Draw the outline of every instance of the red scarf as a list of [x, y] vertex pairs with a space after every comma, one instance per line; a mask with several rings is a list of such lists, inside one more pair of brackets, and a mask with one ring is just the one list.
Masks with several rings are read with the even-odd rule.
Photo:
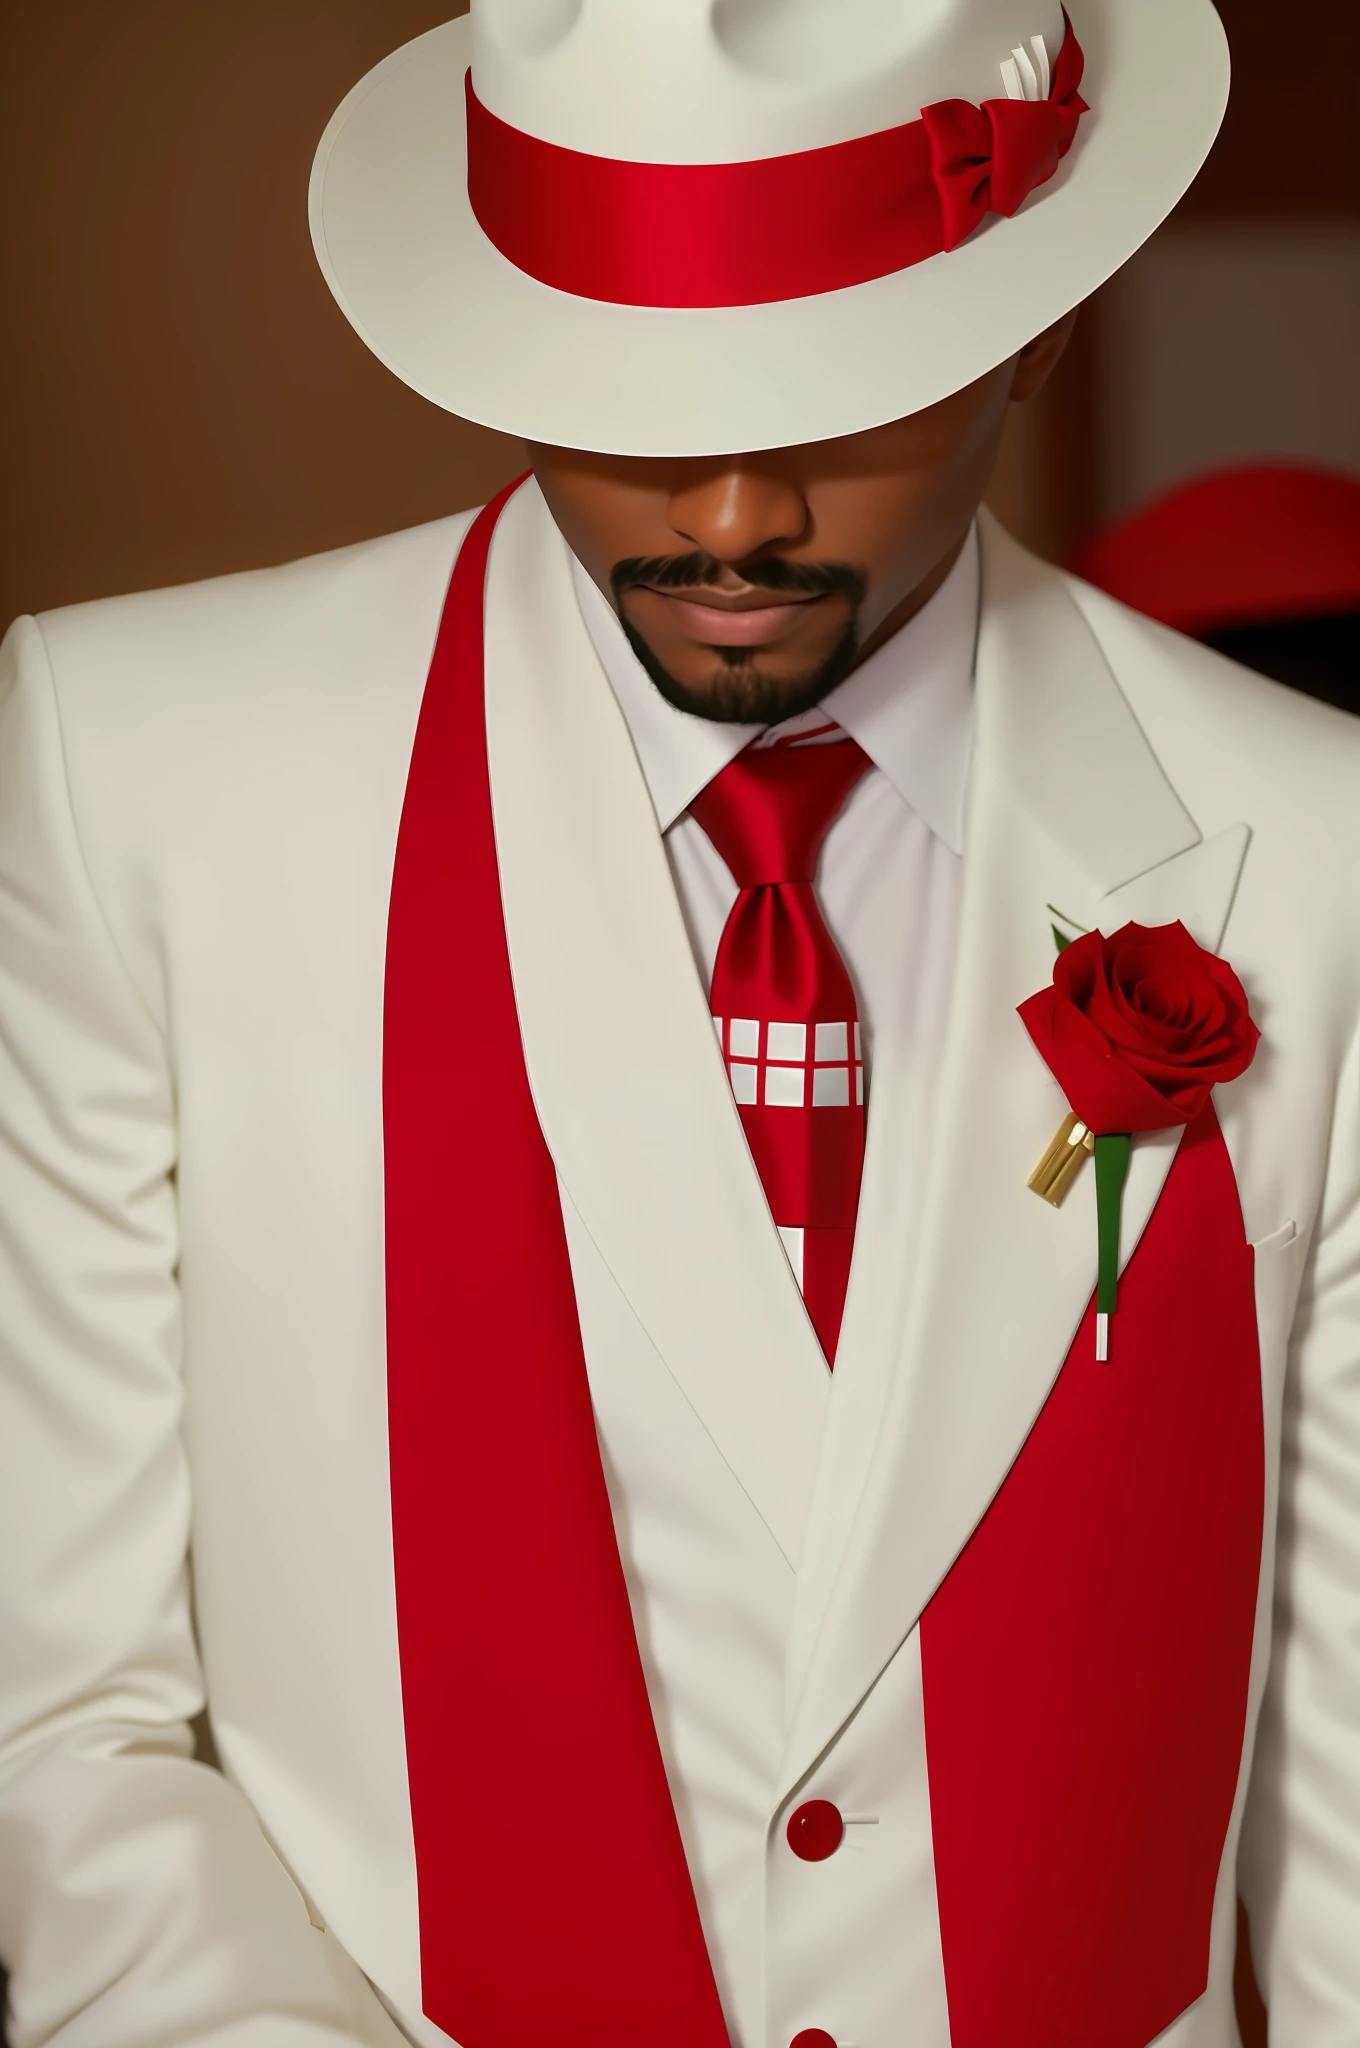
[[[483, 597], [488, 551], [507, 490], [473, 522], [456, 564], [415, 738], [394, 870], [388, 941], [384, 1061], [389, 1419], [397, 1616], [419, 1899], [423, 2011], [465, 2048], [724, 2048], [728, 2040], [652, 1719], [601, 1466], [556, 1180], [528, 1088], [500, 902], [484, 721]], [[1264, 1512], [1263, 1432], [1251, 1262], [1228, 1153], [1210, 1109], [1189, 1132], [1121, 1289], [1120, 1367], [1097, 1367], [1086, 1326], [1012, 1472], [922, 1620], [926, 1724], [941, 1926], [953, 2048], [1142, 2048], [1205, 1988], [1212, 1904], [1241, 1758]]]

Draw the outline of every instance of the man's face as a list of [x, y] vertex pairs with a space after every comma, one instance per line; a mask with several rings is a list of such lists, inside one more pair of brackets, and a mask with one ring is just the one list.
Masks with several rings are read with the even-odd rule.
[[636, 651], [663, 695], [686, 711], [717, 720], [766, 724], [811, 707], [934, 593], [956, 559], [991, 474], [1009, 401], [1038, 389], [1071, 330], [1067, 320], [1013, 361], [927, 410], [874, 429], [833, 440], [739, 456], [680, 458], [617, 457], [530, 444], [530, 459], [553, 516], [579, 560], [614, 605]]

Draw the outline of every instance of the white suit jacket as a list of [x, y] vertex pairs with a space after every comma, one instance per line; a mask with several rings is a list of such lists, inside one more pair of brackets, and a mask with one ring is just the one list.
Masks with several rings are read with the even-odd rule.
[[[1175, 2048], [1230, 2048], [1235, 1893], [1244, 1887], [1275, 2030], [1297, 2048], [1354, 2048], [1360, 2001], [1360, 729], [1124, 612], [985, 529], [978, 707], [959, 949], [925, 1213], [906, 1213], [892, 1131], [914, 1077], [877, 1073], [854, 1275], [831, 1386], [741, 1141], [641, 774], [571, 595], [566, 552], [530, 487], [493, 553], [487, 620], [489, 758], [508, 935], [529, 1072], [558, 1177], [605, 1464], [660, 1740], [730, 2031], [743, 2048], [823, 2025], [847, 2048], [950, 2042], [932, 1871], [916, 1623], [1010, 1468], [1063, 1362], [1095, 1279], [1091, 1189], [1052, 1212], [1024, 1184], [1065, 1106], [1013, 1013], [1052, 973], [1051, 902], [1084, 926], [1181, 920], [1243, 976], [1264, 1040], [1252, 1072], [1216, 1095], [1255, 1260], [1267, 1455], [1267, 1518], [1244, 1757], [1220, 1872], [1207, 1990], [1162, 2037]], [[396, 1628], [385, 1426], [381, 1070], [385, 920], [406, 765], [462, 517], [278, 570], [79, 608], [14, 627], [0, 673], [0, 1457], [1, 1461], [0, 1957], [12, 1973], [13, 2048], [445, 2041], [423, 2014]], [[789, 1858], [781, 1818], [804, 1797], [833, 1798], [862, 1839], [826, 1870]], [[1137, 1144], [1124, 1208], [1126, 1257], [1153, 1212], [1175, 1145]], [[674, 1094], [630, 1095], [642, 1036], [676, 1078]], [[207, 1699], [224, 1775], [192, 1762], [188, 1723]], [[655, 1161], [721, 1160], [707, 1184]]]

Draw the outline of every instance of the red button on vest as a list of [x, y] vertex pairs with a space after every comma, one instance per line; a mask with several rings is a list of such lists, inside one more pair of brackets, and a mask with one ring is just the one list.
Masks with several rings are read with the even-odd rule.
[[[827, 1800], [814, 1800], [800, 1805], [789, 1818], [786, 1831], [787, 1839], [793, 1852], [803, 1860], [813, 1862], [828, 1859], [838, 1848], [844, 1836], [844, 1823], [838, 1808]], [[830, 2038], [815, 2032], [798, 2036], [798, 2042], [805, 2048], [812, 2048], [813, 2041], [824, 2042]]]
[[838, 2048], [838, 2044], [832, 2036], [824, 2030], [816, 2028], [800, 2031], [793, 2039], [788, 2048]]

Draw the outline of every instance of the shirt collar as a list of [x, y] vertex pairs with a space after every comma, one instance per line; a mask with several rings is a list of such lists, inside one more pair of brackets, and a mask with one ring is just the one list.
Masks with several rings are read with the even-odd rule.
[[[980, 599], [979, 549], [975, 527], [945, 582], [922, 609], [823, 700], [825, 713], [854, 738], [936, 836], [957, 853], [962, 852], [964, 807], [973, 729], [973, 677]], [[663, 832], [669, 828], [713, 777], [764, 729], [760, 726], [721, 724], [678, 710], [663, 698], [635, 656], [614, 610], [573, 555], [570, 567], [583, 620], [622, 710]]]

